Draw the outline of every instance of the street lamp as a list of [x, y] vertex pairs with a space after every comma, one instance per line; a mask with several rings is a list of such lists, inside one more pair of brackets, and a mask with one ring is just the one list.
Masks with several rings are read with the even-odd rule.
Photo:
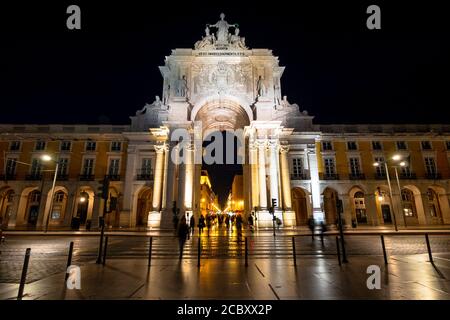
[[59, 165], [59, 161], [55, 161], [50, 155], [46, 154], [45, 154], [41, 156], [41, 160], [45, 162], [47, 162], [54, 161], [56, 164], [53, 182], [50, 194], [50, 206], [45, 225], [45, 232], [47, 232], [51, 213], [53, 208], [54, 196], [56, 181], [58, 173]]
[[[388, 169], [387, 162], [385, 161], [383, 161], [385, 168], [388, 185], [389, 189], [390, 197], [390, 201], [392, 208], [393, 213], [390, 214], [393, 216], [395, 231], [398, 231], [398, 227], [397, 225], [395, 213], [393, 209], [394, 209], [393, 200], [392, 189], [390, 181], [389, 171]], [[376, 162], [372, 165], [376, 166], [374, 167], [378, 167], [382, 164], [380, 162]]]

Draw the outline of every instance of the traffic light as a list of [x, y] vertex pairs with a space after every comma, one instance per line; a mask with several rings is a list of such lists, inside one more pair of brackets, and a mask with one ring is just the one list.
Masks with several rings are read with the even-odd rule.
[[108, 177], [106, 175], [104, 179], [104, 180], [99, 181], [100, 185], [98, 188], [98, 192], [99, 190], [98, 196], [105, 200], [109, 198], [109, 188], [110, 182]]

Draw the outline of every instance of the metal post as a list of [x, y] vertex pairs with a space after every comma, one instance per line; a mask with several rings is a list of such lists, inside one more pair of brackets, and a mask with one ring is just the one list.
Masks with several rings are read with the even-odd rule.
[[26, 280], [27, 273], [29, 262], [31, 250], [31, 248], [27, 248], [26, 250], [23, 267], [22, 272], [19, 289], [18, 293], [17, 300], [22, 300], [23, 293]]
[[401, 191], [401, 187], [399, 178], [398, 173], [397, 167], [394, 167], [395, 171], [396, 178], [399, 191], [400, 207], [400, 212], [403, 218], [405, 228], [407, 227], [406, 218], [404, 212], [402, 196]]
[[341, 266], [341, 260], [340, 251], [339, 242], [339, 238], [340, 237], [336, 236], [336, 242], [337, 254], [339, 266]]
[[102, 224], [101, 228], [99, 245], [98, 254], [97, 258], [96, 263], [99, 264], [102, 262], [101, 259], [102, 250], [104, 233], [105, 224], [106, 206], [106, 200], [104, 200], [103, 213], [102, 220]]
[[150, 267], [151, 263], [152, 247], [153, 238], [151, 237], [150, 236], [149, 243], [149, 247], [148, 262], [148, 267]]
[[384, 235], [380, 235], [381, 239], [382, 248], [383, 252], [384, 260], [385, 264], [388, 264], [387, 255], [385, 246]]
[[[72, 259], [74, 243], [73, 240], [71, 243], [70, 241], [69, 250], [67, 264], [66, 270], [67, 272], [67, 268], [72, 264]], [[66, 282], [69, 275], [66, 271], [65, 280]]]
[[348, 261], [346, 256], [345, 243], [344, 235], [343, 230], [342, 219], [342, 215], [343, 209], [342, 200], [338, 200], [340, 203], [340, 205], [338, 209], [338, 215], [339, 229], [340, 237], [342, 248], [342, 261], [343, 263], [347, 263]]
[[294, 266], [296, 266], [297, 265], [296, 260], [296, 252], [295, 241], [295, 237], [292, 237], [292, 244], [293, 252]]
[[247, 235], [245, 238], [245, 267], [248, 267], [248, 244]]
[[396, 231], [398, 231], [398, 229], [395, 212], [393, 202], [393, 196], [389, 173], [388, 168], [386, 161], [384, 162], [385, 166], [386, 174], [389, 190], [390, 194], [390, 199], [392, 214], [394, 222], [395, 230]]
[[56, 185], [57, 176], [59, 167], [59, 161], [56, 161], [55, 173], [54, 175], [52, 187], [50, 195], [50, 204], [49, 211], [47, 215], [46, 223], [45, 228], [45, 232], [47, 232], [50, 219], [50, 216], [52, 212], [53, 208], [55, 187]]
[[201, 252], [201, 238], [199, 235], [198, 242], [198, 260], [197, 267], [200, 268], [200, 264]]
[[429, 257], [430, 262], [433, 263], [433, 259], [432, 255], [431, 248], [429, 240], [429, 238], [428, 234], [425, 234], [426, 243]]
[[103, 266], [105, 265], [107, 253], [108, 240], [108, 236], [105, 237], [105, 242], [103, 254]]

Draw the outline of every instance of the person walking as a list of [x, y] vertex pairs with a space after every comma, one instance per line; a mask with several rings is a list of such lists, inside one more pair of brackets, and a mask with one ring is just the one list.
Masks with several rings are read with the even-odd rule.
[[194, 236], [195, 228], [195, 219], [193, 213], [190, 219], [189, 228], [189, 234], [190, 232], [192, 236]]
[[315, 223], [313, 218], [312, 217], [308, 219], [308, 226], [311, 232], [312, 236], [312, 240], [314, 240], [314, 239]]
[[235, 220], [236, 222], [236, 226], [238, 238], [238, 242], [242, 241], [241, 240], [242, 232], [242, 222], [243, 222], [241, 214], [238, 213], [236, 216]]
[[249, 228], [252, 233], [254, 232], [253, 225], [253, 215], [251, 214], [250, 216], [249, 214], [248, 221]]
[[199, 229], [199, 237], [202, 234], [204, 226], [205, 226], [205, 219], [202, 213], [200, 216], [198, 225]]
[[322, 246], [324, 246], [324, 234], [327, 230], [327, 228], [324, 222], [322, 220], [320, 223], [320, 237]]
[[184, 247], [189, 231], [185, 216], [183, 216], [180, 221], [177, 234], [179, 239], [179, 251], [180, 249], [179, 259], [182, 259], [183, 251]]
[[230, 220], [230, 218], [228, 214], [227, 214], [225, 218], [225, 223], [227, 231], [229, 230]]
[[210, 230], [212, 225], [212, 218], [210, 214], [208, 213], [206, 217], [206, 222], [207, 232], [208, 238], [210, 234]]

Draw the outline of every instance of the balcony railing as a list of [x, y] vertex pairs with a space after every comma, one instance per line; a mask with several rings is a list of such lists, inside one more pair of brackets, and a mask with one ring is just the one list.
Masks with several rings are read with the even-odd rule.
[[26, 175], [25, 179], [27, 180], [34, 181], [42, 180], [42, 174], [38, 173], [33, 173], [35, 174], [30, 174]]
[[339, 174], [333, 173], [324, 173], [320, 175], [321, 180], [339, 180]]
[[69, 179], [69, 175], [67, 174], [63, 174], [61, 173], [57, 175], [57, 180], [64, 181], [68, 180]]
[[417, 178], [416, 174], [412, 172], [406, 173], [401, 172], [400, 174], [399, 172], [399, 178], [402, 179], [417, 179]]
[[387, 178], [386, 175], [386, 173], [378, 173], [378, 172], [374, 174], [374, 178], [377, 180], [383, 180]]
[[349, 176], [349, 180], [365, 180], [365, 174], [361, 173], [354, 174], [350, 173]]
[[120, 175], [118, 174], [108, 174], [107, 177], [110, 181], [120, 181], [121, 179]]
[[96, 177], [92, 174], [80, 174], [79, 176], [79, 180], [82, 181], [93, 181], [95, 178]]
[[153, 171], [148, 169], [139, 169], [138, 171], [137, 169], [136, 180], [143, 181], [149, 181], [153, 180]]
[[442, 175], [439, 173], [426, 173], [425, 177], [427, 178], [425, 179], [431, 179], [435, 180], [442, 179]]
[[291, 180], [310, 180], [310, 176], [308, 172], [301, 172], [303, 173], [291, 174]]
[[6, 173], [8, 174], [1, 174], [0, 176], [0, 180], [16, 180], [16, 174]]

